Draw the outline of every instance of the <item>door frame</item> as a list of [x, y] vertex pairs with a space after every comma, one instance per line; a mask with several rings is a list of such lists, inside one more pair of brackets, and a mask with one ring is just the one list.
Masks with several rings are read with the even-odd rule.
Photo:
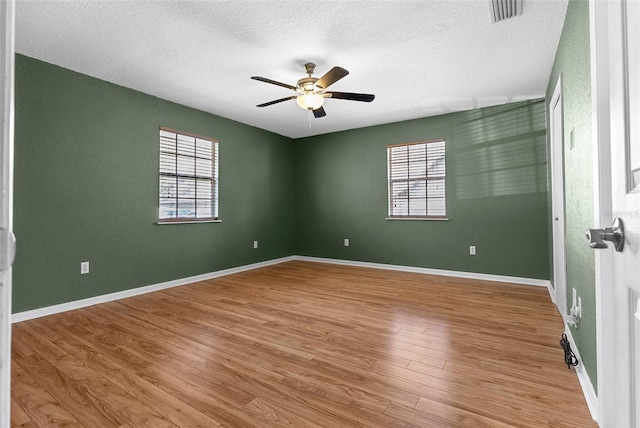
[[[566, 250], [565, 217], [564, 172], [564, 110], [562, 94], [562, 73], [557, 79], [554, 91], [548, 106], [549, 108], [550, 145], [552, 208], [552, 214], [553, 264], [553, 275], [554, 301], [561, 315], [567, 315], [566, 278]], [[557, 105], [560, 109], [561, 117], [559, 123], [555, 123], [554, 116], [554, 110]], [[560, 128], [560, 140], [556, 141], [554, 132], [556, 127]]]
[[[591, 78], [593, 153], [594, 228], [609, 227], [613, 222], [612, 206], [612, 183], [610, 133], [611, 129], [610, 106], [609, 39], [609, 3], [596, 0], [589, 0], [590, 30]], [[616, 314], [615, 293], [613, 287], [608, 286], [614, 277], [613, 262], [613, 251], [595, 251], [596, 325], [598, 422], [601, 427], [615, 426], [616, 416], [618, 410], [616, 376], [616, 336]]]
[[[15, 21], [15, 0], [0, 1], [0, 22], [4, 30], [0, 33], [0, 191], [1, 195], [0, 204], [0, 228], [11, 233], [13, 225], [13, 159], [14, 103]], [[11, 366], [11, 259], [9, 255], [8, 241], [0, 242], [0, 267], [1, 282], [0, 291], [0, 426], [10, 426]], [[3, 238], [9, 235], [2, 233]]]

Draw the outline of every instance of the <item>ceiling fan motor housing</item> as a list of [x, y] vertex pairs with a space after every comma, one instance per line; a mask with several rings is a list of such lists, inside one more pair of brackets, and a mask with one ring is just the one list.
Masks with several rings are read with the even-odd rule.
[[318, 80], [318, 78], [311, 77], [308, 77], [298, 80], [297, 84], [298, 90], [299, 92], [304, 93], [315, 92], [317, 88], [315, 84]]

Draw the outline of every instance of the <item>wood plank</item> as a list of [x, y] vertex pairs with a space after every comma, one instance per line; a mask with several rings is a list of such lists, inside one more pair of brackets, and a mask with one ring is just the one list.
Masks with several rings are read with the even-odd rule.
[[[141, 402], [136, 403], [132, 395], [111, 382], [110, 377], [102, 376], [89, 367], [82, 361], [77, 360], [51, 343], [48, 337], [40, 334], [27, 323], [18, 326], [18, 331], [24, 336], [29, 336], [36, 352], [33, 356], [21, 360], [30, 373], [47, 374], [47, 389], [54, 397], [66, 404], [66, 408], [83, 423], [98, 423], [92, 416], [102, 415], [101, 426], [110, 426], [112, 420], [115, 426], [130, 422], [137, 426], [171, 427], [175, 426], [158, 414], [153, 409]], [[55, 388], [58, 382], [67, 385], [64, 389]]]
[[24, 322], [13, 325], [12, 426], [37, 427], [59, 426], [128, 428], [142, 426], [193, 427], [351, 426], [388, 427], [594, 427], [574, 371], [567, 370], [558, 343], [564, 325], [545, 288], [353, 267], [294, 261]]
[[436, 401], [431, 400], [421, 397], [415, 407], [416, 412], [423, 417], [436, 418], [452, 423], [455, 427], [482, 428], [509, 428], [520, 425], [516, 420], [509, 423], [504, 423], [490, 417], [487, 417]]
[[50, 339], [63, 350], [79, 360], [91, 362], [91, 367], [104, 377], [108, 378], [122, 389], [128, 391], [136, 399], [142, 403], [152, 402], [160, 404], [154, 409], [178, 426], [185, 426], [206, 428], [220, 425], [217, 421], [205, 415], [173, 397], [130, 371], [119, 366], [94, 349], [70, 336], [65, 335], [56, 329], [52, 329], [35, 319], [34, 328], [43, 328], [47, 330]]
[[260, 398], [258, 397], [253, 400], [243, 409], [259, 420], [268, 422], [270, 426], [277, 427], [281, 427], [302, 426], [312, 428], [320, 428], [321, 426], [310, 421], [269, 402], [267, 399]]
[[10, 422], [11, 426], [20, 426], [32, 422], [28, 415], [25, 412], [20, 405], [16, 402], [13, 397], [11, 400], [11, 413]]
[[[32, 422], [38, 426], [55, 427], [75, 427], [80, 428], [83, 426], [48, 393], [41, 387], [37, 381], [24, 370], [14, 361], [12, 361], [12, 398], [24, 412]], [[30, 424], [27, 421], [25, 425]]]

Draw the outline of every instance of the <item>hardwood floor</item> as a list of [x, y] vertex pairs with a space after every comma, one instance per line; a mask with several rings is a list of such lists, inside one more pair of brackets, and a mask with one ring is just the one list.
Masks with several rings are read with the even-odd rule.
[[13, 325], [12, 427], [212, 427], [219, 426], [250, 427], [296, 426], [301, 427], [594, 427], [574, 371], [566, 368], [558, 343], [564, 326], [545, 288], [295, 261], [20, 323]]

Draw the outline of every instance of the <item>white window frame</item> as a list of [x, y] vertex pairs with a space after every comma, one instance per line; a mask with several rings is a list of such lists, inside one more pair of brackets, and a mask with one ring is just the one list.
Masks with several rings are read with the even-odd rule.
[[[159, 135], [159, 185], [158, 224], [220, 222], [218, 215], [218, 165], [219, 153], [218, 140], [213, 138], [167, 128], [161, 127]], [[193, 201], [193, 210], [186, 215], [181, 215], [180, 202]], [[199, 203], [209, 202], [211, 208], [210, 215], [199, 215]], [[173, 215], [168, 215], [163, 203], [171, 202], [175, 200]], [[167, 182], [176, 179], [175, 186], [168, 193], [166, 189]], [[202, 182], [205, 196], [200, 198], [198, 194]], [[168, 148], [172, 138], [175, 138], [175, 148]], [[192, 182], [190, 186], [181, 187], [181, 182]], [[211, 151], [209, 156], [207, 144], [211, 144]]]
[[[388, 180], [388, 220], [448, 220], [446, 204], [446, 143], [445, 138], [438, 139], [387, 145]], [[425, 149], [424, 168], [424, 173], [416, 173], [416, 169], [409, 166], [409, 151], [412, 146], [421, 146]], [[424, 214], [412, 214], [410, 210], [411, 191], [409, 187], [409, 183], [419, 183], [424, 182], [424, 189], [418, 189], [417, 199], [424, 200], [425, 204]], [[407, 183], [406, 201], [408, 210], [406, 214], [399, 214], [394, 209], [401, 198], [393, 193], [394, 185]], [[401, 159], [405, 155], [401, 152], [406, 149], [406, 177], [402, 171], [403, 176], [399, 176], [393, 169], [394, 160]], [[430, 197], [428, 191], [430, 182], [442, 182], [444, 197]], [[443, 211], [429, 210], [430, 203], [437, 199], [443, 199], [444, 205]], [[429, 144], [442, 154], [434, 154], [430, 157], [427, 153]], [[436, 168], [430, 167], [429, 162], [441, 162], [440, 166]]]

